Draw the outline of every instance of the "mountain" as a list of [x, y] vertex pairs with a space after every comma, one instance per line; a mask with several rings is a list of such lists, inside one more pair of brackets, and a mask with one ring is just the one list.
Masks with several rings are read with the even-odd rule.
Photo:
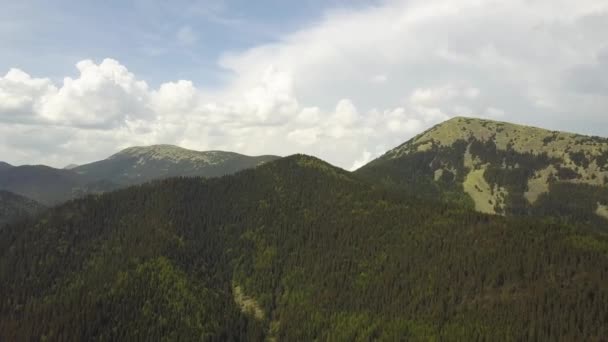
[[75, 195], [81, 191], [86, 182], [81, 176], [69, 170], [63, 170], [41, 165], [23, 165], [0, 170], [0, 189], [12, 192], [34, 200], [48, 206], [63, 202], [75, 197]]
[[46, 166], [38, 165], [34, 166], [4, 167], [0, 163], [0, 188], [31, 198], [45, 205], [55, 205], [87, 194], [104, 192], [135, 184], [139, 184], [155, 179], [179, 176], [197, 176], [214, 177], [232, 173], [247, 168], [254, 167], [278, 158], [274, 156], [251, 157], [229, 152], [213, 151], [203, 152], [193, 151], [169, 145], [157, 145], [145, 147], [132, 147], [124, 150], [104, 160], [71, 168], [57, 169]]
[[13, 166], [5, 162], [0, 161], [0, 171], [7, 169], [14, 167]]
[[563, 223], [551, 218], [486, 215], [451, 202], [415, 197], [406, 188], [391, 189], [308, 156], [295, 155], [221, 178], [173, 178], [72, 201], [47, 211], [34, 222], [21, 222], [0, 231], [0, 340], [276, 340], [280, 341], [423, 340], [465, 341], [470, 340], [574, 340], [599, 341], [608, 335], [608, 235], [585, 222]]
[[66, 165], [63, 169], [70, 170], [75, 168], [79, 166], [80, 165], [74, 164], [70, 164]]
[[41, 211], [45, 209], [42, 205], [34, 201], [19, 195], [6, 191], [0, 190], [0, 227], [8, 223], [40, 213]]
[[232, 152], [214, 151], [208, 151], [202, 152], [190, 150], [171, 145], [155, 145], [142, 147], [131, 147], [121, 151], [104, 160], [72, 168], [75, 172], [90, 179], [100, 180], [104, 179], [119, 184], [137, 184], [156, 179], [180, 176], [194, 176], [215, 177], [233, 173], [246, 168], [254, 167], [279, 158], [275, 156], [265, 156], [251, 157]]
[[605, 225], [608, 211], [608, 139], [547, 130], [538, 128], [494, 121], [457, 117], [434, 127], [393, 149], [355, 172], [360, 175], [386, 183], [442, 195], [470, 205], [480, 212], [495, 214], [522, 215], [553, 215], [567, 217], [572, 220], [585, 220]]

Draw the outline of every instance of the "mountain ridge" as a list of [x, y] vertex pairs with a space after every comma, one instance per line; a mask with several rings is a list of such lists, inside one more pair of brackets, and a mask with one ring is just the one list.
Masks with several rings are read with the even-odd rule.
[[13, 166], [9, 164], [0, 164], [0, 188], [22, 195], [47, 205], [55, 205], [86, 194], [104, 192], [161, 178], [185, 176], [216, 177], [236, 172], [246, 168], [254, 167], [280, 157], [267, 155], [261, 156], [247, 156], [233, 152], [217, 151], [194, 151], [171, 145], [152, 145], [150, 146], [135, 146], [124, 149], [102, 160], [69, 168], [58, 169], [43, 165], [31, 165]]
[[[418, 151], [424, 151], [436, 143], [440, 146], [449, 146], [459, 140], [467, 140], [474, 138], [483, 141], [494, 140], [497, 148], [503, 150], [510, 148], [519, 153], [531, 152], [537, 154], [545, 153], [551, 157], [564, 157], [566, 152], [586, 152], [594, 156], [601, 156], [608, 151], [608, 138], [596, 136], [590, 136], [563, 131], [551, 130], [533, 126], [485, 119], [457, 116], [436, 125], [398, 146], [386, 152], [382, 157], [386, 156], [393, 157], [405, 152], [411, 152], [411, 146], [414, 145]], [[608, 161], [602, 157], [603, 167]]]
[[217, 151], [196, 151], [183, 148], [173, 145], [163, 145], [135, 146], [124, 149], [102, 160], [76, 167], [72, 170], [85, 177], [96, 179], [105, 179], [120, 184], [136, 184], [155, 179], [178, 176], [196, 176], [215, 177], [236, 172], [241, 169], [256, 166], [279, 157], [269, 155], [261, 156], [248, 156], [233, 152]]
[[262, 157], [270, 155], [251, 156], [229, 151], [217, 150], [212, 150], [200, 151], [184, 148], [176, 145], [166, 144], [153, 144], [155, 145], [133, 146], [124, 149], [110, 156], [105, 159], [113, 159], [130, 156], [150, 156], [151, 158], [166, 159], [177, 161], [188, 157], [195, 158], [200, 158], [197, 160], [213, 163], [213, 160], [205, 159], [205, 156], [225, 155], [251, 157]]
[[14, 167], [14, 166], [8, 163], [0, 161], [0, 170], [3, 170]]

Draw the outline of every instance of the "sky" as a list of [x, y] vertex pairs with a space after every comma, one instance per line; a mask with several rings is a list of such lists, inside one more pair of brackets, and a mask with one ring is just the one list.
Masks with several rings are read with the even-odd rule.
[[15, 165], [44, 164], [57, 167], [100, 160], [126, 147], [169, 143], [196, 150], [227, 150], [251, 155], [308, 153], [346, 169], [355, 169], [437, 123], [455, 116], [478, 117], [593, 135], [608, 136], [608, 0], [393, 0], [361, 1], [356, 0], [164, 1], [0, 1], [0, 159]]

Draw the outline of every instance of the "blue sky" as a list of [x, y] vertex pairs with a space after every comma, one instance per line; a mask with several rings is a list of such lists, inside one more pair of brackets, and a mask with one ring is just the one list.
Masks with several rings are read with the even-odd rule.
[[349, 170], [357, 167], [431, 126], [455, 116], [479, 117], [608, 137], [608, 3], [604, 0], [419, 0], [185, 1], [15, 1], [2, 3], [0, 23], [0, 159], [13, 164], [47, 164], [60, 167], [72, 163], [80, 164], [103, 158], [132, 145], [171, 144], [198, 150], [228, 150], [249, 154], [312, 154]]
[[291, 32], [321, 19], [325, 11], [343, 8], [357, 8], [373, 5], [374, 1], [318, 0], [287, 1], [273, 0], [249, 1], [223, 1], [219, 0], [199, 1], [70, 1], [26, 1], [4, 3], [0, 18], [5, 29], [2, 35], [3, 44], [0, 65], [4, 71], [11, 67], [18, 67], [34, 74], [60, 79], [74, 73], [74, 63], [84, 59], [100, 60], [109, 57], [119, 60], [135, 73], [154, 85], [176, 78], [187, 78], [204, 87], [217, 85], [223, 79], [225, 71], [218, 67], [217, 60], [226, 52], [243, 50], [257, 45], [278, 40], [286, 32]]

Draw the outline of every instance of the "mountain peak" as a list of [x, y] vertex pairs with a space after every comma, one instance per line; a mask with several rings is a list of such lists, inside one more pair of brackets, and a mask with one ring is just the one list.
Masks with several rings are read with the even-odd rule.
[[72, 164], [74, 163], [66, 165], [63, 169], [68, 170], [74, 169], [75, 168], [79, 166], [78, 164]]
[[155, 179], [182, 176], [194, 176], [215, 177], [233, 173], [243, 169], [257, 166], [265, 162], [279, 158], [275, 156], [262, 156], [252, 157], [232, 152], [218, 151], [196, 151], [173, 145], [162, 144], [147, 146], [135, 146], [124, 149], [104, 160], [76, 167], [74, 171], [90, 179], [97, 180], [103, 179], [112, 181], [117, 184], [136, 184]]
[[485, 119], [462, 117], [455, 117], [433, 127], [387, 153], [390, 158], [413, 152], [430, 150], [434, 146], [443, 147], [450, 146], [459, 140], [467, 142], [473, 139], [484, 142], [491, 141], [495, 143], [497, 150], [512, 150], [519, 153], [530, 153], [536, 155], [545, 154], [550, 157], [559, 158], [564, 158], [571, 153], [582, 153], [588, 156], [598, 156], [608, 151], [608, 138], [593, 137], [558, 131], [553, 131], [535, 127]]
[[489, 213], [513, 213], [534, 210], [535, 203], [554, 188], [564, 193], [578, 191], [582, 193], [597, 191], [598, 195], [587, 195], [587, 199], [596, 198], [601, 205], [590, 200], [585, 205], [595, 211], [597, 215], [605, 217], [607, 198], [601, 194], [608, 184], [608, 139], [580, 135], [497, 121], [462, 117], [455, 117], [433, 127], [394, 149], [363, 167], [360, 172], [366, 174], [389, 174], [391, 179], [414, 186], [423, 179], [448, 184], [457, 184], [456, 189], [461, 188], [473, 200], [477, 211]]
[[287, 174], [292, 174], [296, 170], [301, 170], [318, 175], [326, 175], [332, 177], [351, 181], [352, 179], [350, 173], [323, 160], [316, 157], [304, 154], [294, 154], [266, 164], [265, 167], [273, 168], [285, 171], [287, 171]]
[[188, 149], [173, 145], [163, 144], [158, 145], [142, 146], [136, 146], [127, 148], [113, 155], [109, 159], [140, 158], [141, 162], [152, 160], [162, 160], [175, 163], [182, 162], [200, 162], [211, 165], [220, 163], [229, 158], [237, 155], [236, 153], [219, 151], [209, 151], [201, 152]]

